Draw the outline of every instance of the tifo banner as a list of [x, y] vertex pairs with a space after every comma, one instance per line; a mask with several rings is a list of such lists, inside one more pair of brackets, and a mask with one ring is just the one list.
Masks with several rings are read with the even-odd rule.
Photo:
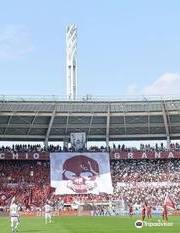
[[134, 151], [130, 152], [126, 151], [112, 151], [110, 154], [110, 158], [113, 159], [117, 160], [124, 159], [170, 159], [175, 158], [179, 159], [180, 157], [180, 151]]
[[[180, 151], [155, 151], [149, 152], [148, 150], [147, 152], [143, 151], [134, 151], [130, 152], [126, 151], [114, 151], [110, 152], [110, 159], [120, 160], [127, 159], [170, 159], [174, 158], [176, 159], [180, 159]], [[49, 160], [50, 156], [49, 152], [4, 152], [0, 152], [0, 160]], [[64, 152], [59, 152], [60, 155], [64, 154]], [[96, 153], [97, 152], [92, 152], [92, 154]]]
[[85, 132], [80, 132], [82, 133], [71, 133], [70, 136], [71, 145], [75, 150], [76, 151], [80, 150], [81, 149], [85, 148], [86, 139], [86, 135]]
[[0, 160], [49, 160], [49, 152], [13, 152], [15, 153], [11, 152], [0, 152]]
[[109, 154], [100, 152], [98, 153], [50, 153], [51, 179], [51, 186], [56, 188], [56, 194], [86, 194], [90, 193], [97, 194], [102, 193], [100, 192], [112, 194], [113, 192], [112, 183], [110, 171]]

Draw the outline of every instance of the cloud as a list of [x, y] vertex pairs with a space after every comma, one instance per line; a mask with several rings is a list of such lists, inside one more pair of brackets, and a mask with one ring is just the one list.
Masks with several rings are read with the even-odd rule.
[[153, 96], [162, 96], [175, 95], [173, 96], [179, 95], [180, 83], [180, 74], [176, 73], [166, 73], [162, 75], [159, 78], [149, 85], [148, 85], [143, 88], [141, 88], [134, 84], [132, 84], [129, 86], [127, 91], [128, 95], [134, 95]]
[[19, 25], [7, 25], [2, 28], [0, 28], [0, 59], [9, 59], [18, 57], [23, 55], [32, 51], [33, 48], [31, 35], [27, 28], [25, 26]]
[[147, 86], [143, 89], [143, 93], [141, 94], [148, 95], [179, 95], [180, 79], [180, 74], [172, 73], [166, 73], [164, 74], [158, 78], [158, 79], [148, 86]]

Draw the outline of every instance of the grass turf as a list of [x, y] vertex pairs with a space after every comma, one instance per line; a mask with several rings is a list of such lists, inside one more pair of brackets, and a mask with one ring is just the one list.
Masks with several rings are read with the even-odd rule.
[[[173, 222], [174, 226], [164, 227], [145, 227], [138, 229], [134, 226], [134, 222], [138, 219], [135, 217], [130, 218], [128, 217], [57, 217], [53, 218], [53, 223], [45, 225], [43, 218], [39, 217], [26, 217], [21, 219], [21, 224], [20, 222], [19, 232], [33, 233], [136, 233], [140, 232], [145, 233], [180, 233], [180, 217], [170, 217], [168, 222]], [[9, 219], [5, 217], [0, 217], [0, 233], [7, 233], [11, 232]], [[158, 222], [159, 218], [153, 218], [150, 222]]]

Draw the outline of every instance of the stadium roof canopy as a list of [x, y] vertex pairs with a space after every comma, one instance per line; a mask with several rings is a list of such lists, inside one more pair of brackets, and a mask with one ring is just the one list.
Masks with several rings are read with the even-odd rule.
[[4, 98], [0, 100], [0, 141], [42, 141], [46, 142], [51, 141], [65, 141], [69, 139], [71, 132], [86, 132], [88, 141], [104, 141], [129, 140], [139, 140], [172, 139], [180, 139], [180, 99], [147, 100], [131, 100], [127, 101], [123, 100], [103, 101], [83, 100], [79, 101], [39, 100], [27, 100], [23, 99], [19, 100]]

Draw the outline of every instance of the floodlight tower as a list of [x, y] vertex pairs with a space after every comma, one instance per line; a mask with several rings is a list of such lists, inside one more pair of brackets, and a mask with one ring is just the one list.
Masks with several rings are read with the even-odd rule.
[[70, 24], [72, 25], [68, 25], [66, 29], [66, 76], [67, 94], [67, 99], [70, 100], [75, 100], [77, 95], [77, 26], [74, 24]]

